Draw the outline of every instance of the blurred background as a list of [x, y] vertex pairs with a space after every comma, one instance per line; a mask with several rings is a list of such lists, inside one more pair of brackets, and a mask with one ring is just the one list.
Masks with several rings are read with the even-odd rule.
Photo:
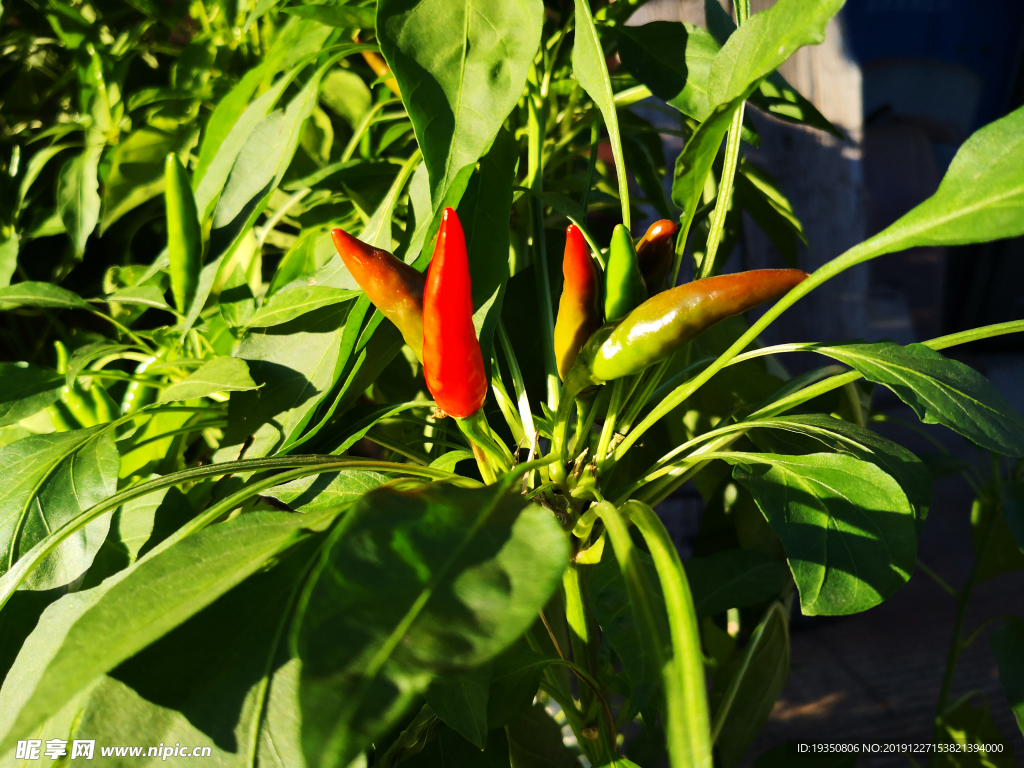
[[[802, 49], [779, 71], [846, 135], [844, 140], [777, 120], [750, 108], [762, 144], [747, 156], [776, 177], [804, 227], [809, 246], [800, 248], [800, 267], [810, 271], [893, 222], [934, 192], [959, 146], [974, 131], [1024, 103], [1024, 4], [1018, 0], [849, 0], [820, 46]], [[956, 611], [956, 600], [919, 569], [902, 592], [875, 609], [849, 618], [793, 618], [792, 665], [786, 689], [749, 756], [790, 740], [929, 742]], [[877, 259], [837, 278], [798, 304], [769, 329], [769, 342], [816, 339], [888, 338], [905, 345], [977, 326], [1024, 318], [1024, 239], [975, 246], [915, 249]], [[936, 499], [920, 541], [919, 559], [955, 590], [967, 582], [973, 561], [972, 506], [975, 494], [961, 475], [949, 473], [951, 459], [975, 466], [988, 460], [947, 430], [927, 427], [917, 434], [897, 423], [910, 412], [886, 390], [875, 389], [873, 405], [888, 421], [878, 429], [928, 460], [937, 475]], [[1024, 761], [1024, 741], [999, 685], [996, 665], [989, 648], [990, 625], [983, 628], [961, 655], [952, 684], [953, 699], [970, 694], [974, 705], [989, 704], [993, 727], [1013, 743], [1017, 761]], [[1024, 346], [1018, 333], [959, 348], [949, 353], [980, 370], [1024, 413]], [[992, 615], [1024, 609], [1024, 576], [1016, 549], [1006, 552], [1007, 562], [984, 568], [963, 624], [968, 632]], [[681, 496], [670, 500], [659, 510], [684, 553], [700, 527], [701, 498]], [[631, 25], [667, 19], [705, 26], [704, 0], [653, 0], [632, 16]], [[745, 226], [729, 269], [778, 266], [771, 244], [756, 226]], [[665, 136], [667, 160], [679, 152], [680, 140]], [[860, 765], [914, 764], [904, 760], [863, 761]], [[772, 5], [772, 0], [752, 0], [753, 12]], [[811, 359], [793, 368], [819, 364]]]

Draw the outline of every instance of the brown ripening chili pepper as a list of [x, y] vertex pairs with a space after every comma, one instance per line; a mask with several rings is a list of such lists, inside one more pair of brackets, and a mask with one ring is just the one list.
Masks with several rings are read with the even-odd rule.
[[455, 210], [447, 207], [443, 213], [434, 251], [427, 274], [423, 303], [423, 367], [426, 384], [440, 410], [459, 419], [465, 419], [479, 411], [485, 400], [488, 385], [481, 350], [473, 322], [473, 306], [468, 258], [463, 230]]
[[781, 269], [777, 270], [757, 270], [701, 279], [662, 292], [644, 302], [629, 314], [600, 343], [601, 333], [581, 353], [595, 381], [609, 381], [640, 372], [654, 363], [666, 358], [688, 341], [720, 321], [748, 310], [785, 294], [809, 276], [801, 270]]
[[599, 276], [588, 246], [579, 228], [570, 224], [566, 231], [566, 240], [562, 266], [564, 279], [554, 331], [554, 349], [560, 378], [564, 379], [574, 363], [579, 351], [601, 323], [599, 302], [600, 288]]
[[371, 246], [350, 235], [341, 229], [335, 229], [330, 233], [338, 252], [349, 272], [366, 294], [367, 298], [396, 326], [418, 358], [422, 361], [423, 331], [423, 295], [426, 278], [423, 274], [386, 251]]
[[665, 280], [672, 266], [674, 259], [674, 249], [673, 238], [679, 227], [669, 219], [654, 221], [636, 247], [640, 270], [649, 295], [654, 295], [663, 289]]

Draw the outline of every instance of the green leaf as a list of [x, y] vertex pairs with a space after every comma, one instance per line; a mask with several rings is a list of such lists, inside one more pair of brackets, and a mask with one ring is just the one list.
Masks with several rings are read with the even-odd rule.
[[521, 639], [494, 659], [491, 665], [490, 688], [487, 703], [487, 714], [488, 726], [491, 730], [501, 728], [516, 720], [531, 706], [537, 693], [544, 668], [551, 664], [551, 660], [532, 650], [525, 640]]
[[18, 233], [14, 232], [0, 243], [0, 288], [4, 288], [10, 285], [10, 280], [16, 271], [20, 237]]
[[59, 175], [57, 189], [57, 210], [71, 240], [77, 258], [82, 258], [89, 235], [93, 232], [99, 219], [101, 202], [98, 191], [98, 167], [103, 147], [103, 144], [87, 146], [80, 154], [64, 163]]
[[[409, 757], [400, 758], [402, 768], [447, 768], [457, 766], [461, 768], [510, 768], [510, 750], [507, 737], [504, 729], [494, 730], [489, 736], [486, 750], [482, 751], [461, 736], [455, 730], [441, 723], [437, 729], [436, 736], [425, 745], [421, 751]], [[389, 768], [390, 764], [381, 762], [382, 768]]]
[[986, 493], [975, 499], [972, 504], [970, 518], [973, 547], [977, 561], [975, 580], [979, 583], [1003, 574], [1024, 570], [1024, 550], [1018, 547], [1012, 531], [1008, 526], [1004, 508], [1000, 498]]
[[267, 560], [301, 539], [301, 527], [311, 519], [302, 515], [254, 512], [205, 529], [85, 593], [75, 596], [77, 602], [89, 601], [83, 612], [72, 622], [64, 637], [56, 637], [57, 649], [45, 663], [23, 677], [20, 706], [6, 710], [9, 727], [0, 750], [4, 754], [79, 691], [103, 673], [108, 672], [199, 612], [266, 564]]
[[491, 665], [483, 665], [476, 669], [450, 675], [438, 676], [431, 684], [426, 693], [427, 703], [436, 715], [445, 723], [460, 734], [480, 751], [485, 749], [488, 736], [488, 698], [491, 679]]
[[289, 7], [281, 9], [284, 13], [311, 20], [330, 27], [349, 28], [358, 28], [370, 30], [374, 28], [375, 16], [373, 7], [360, 7], [334, 6], [326, 5], [304, 5]]
[[709, 102], [712, 106], [711, 112], [687, 143], [676, 162], [672, 196], [673, 201], [683, 212], [683, 230], [687, 231], [702, 198], [705, 182], [735, 112], [763, 78], [772, 72], [800, 47], [820, 43], [824, 38], [825, 26], [843, 4], [844, 0], [780, 0], [769, 9], [753, 15], [733, 34], [715, 57], [708, 78]]
[[[763, 79], [749, 101], [760, 109], [788, 122], [807, 125], [823, 130], [843, 139], [843, 134], [834, 126], [804, 97], [789, 85], [778, 72], [774, 72]], [[737, 27], [731, 17], [719, 3], [709, 1], [705, 3], [708, 30], [720, 44], [724, 44]]]
[[726, 42], [713, 62], [709, 78], [710, 101], [714, 105], [725, 104], [750, 93], [754, 85], [773, 71], [801, 47], [818, 44], [824, 41], [826, 25], [844, 4], [844, 0], [781, 0], [769, 9], [752, 15]]
[[329, 109], [342, 118], [353, 128], [358, 125], [372, 105], [372, 94], [362, 78], [354, 72], [342, 69], [335, 69], [324, 78], [320, 99]]
[[616, 170], [623, 221], [628, 231], [630, 227], [630, 213], [628, 183], [616, 108], [604, 52], [593, 21], [589, 0], [575, 0], [575, 39], [572, 56], [573, 75], [601, 112], [608, 134]]
[[[205, 305], [222, 260], [235, 250], [265, 208], [272, 192], [277, 188], [297, 149], [304, 125], [316, 105], [320, 82], [327, 69], [335, 64], [347, 51], [335, 54], [319, 67], [285, 109], [272, 112], [252, 127], [234, 157], [222, 191], [213, 189], [210, 194], [221, 192], [213, 211], [209, 245], [210, 263], [204, 267], [195, 296], [184, 323], [183, 333], [193, 325]], [[204, 184], [220, 176], [212, 170], [204, 177], [196, 193], [196, 201], [201, 217], [205, 209]], [[256, 102], [269, 96], [270, 90]], [[265, 104], [268, 110], [274, 101]]]
[[648, 594], [655, 631], [651, 632], [644, 618], [636, 613], [629, 586], [617, 561], [607, 555], [591, 569], [586, 581], [589, 604], [605, 638], [622, 663], [631, 688], [627, 713], [634, 716], [648, 704], [661, 683], [663, 658], [670, 654], [668, 621], [661, 592], [657, 588], [657, 574], [648, 554], [639, 550], [633, 550], [634, 568], [641, 569], [643, 582], [650, 590]]
[[561, 728], [546, 711], [542, 704], [537, 703], [507, 727], [510, 768], [578, 768], [576, 757], [563, 743]]
[[814, 440], [793, 453], [814, 453], [818, 444], [823, 444], [836, 451], [851, 454], [857, 458], [874, 463], [898, 482], [912, 505], [919, 530], [926, 517], [932, 502], [933, 482], [927, 467], [912, 452], [866, 428], [822, 414], [807, 414], [786, 416], [750, 422], [752, 426], [765, 427], [799, 433]]
[[107, 535], [81, 585], [81, 589], [88, 589], [99, 584], [106, 578], [130, 566], [196, 514], [193, 508], [181, 491], [173, 486], [127, 502], [115, 511], [112, 517]]
[[[119, 458], [112, 436], [100, 427], [92, 429], [32, 436], [0, 448], [0, 475], [5, 479], [0, 489], [0, 567], [5, 573], [23, 555], [52, 532], [90, 507], [116, 492]], [[27, 586], [32, 589], [47, 589], [68, 584], [86, 571], [104, 540], [109, 524], [109, 515], [98, 518], [63, 542], [28, 579]]]
[[198, 128], [193, 125], [180, 126], [174, 131], [165, 131], [147, 125], [133, 132], [116, 146], [111, 156], [111, 167], [104, 185], [100, 236], [117, 220], [133, 209], [163, 192], [164, 186], [164, 161], [168, 153], [185, 151], [193, 145], [198, 134]]
[[511, 644], [530, 625], [556, 588], [569, 556], [566, 536], [551, 513], [500, 487], [471, 490], [438, 485], [405, 492], [382, 488], [365, 495], [335, 529], [302, 599], [302, 625], [292, 640], [303, 663], [302, 706], [305, 753], [321, 766], [344, 766], [376, 737], [386, 732], [429, 684], [435, 673], [471, 668], [487, 662]]
[[62, 375], [25, 363], [0, 363], [0, 426], [11, 425], [40, 411], [56, 401], [64, 383]]
[[21, 306], [60, 309], [83, 309], [91, 311], [91, 306], [74, 293], [47, 282], [24, 281], [0, 289], [0, 310]]
[[723, 768], [733, 768], [738, 764], [768, 717], [786, 682], [790, 663], [790, 650], [787, 616], [780, 603], [774, 603], [753, 634], [744, 653], [734, 655], [732, 659], [716, 676], [712, 699], [719, 702], [715, 717], [717, 732], [717, 752]]
[[1008, 618], [993, 634], [991, 641], [991, 649], [999, 667], [1000, 680], [1010, 708], [1013, 712], [1020, 730], [1024, 734], [1024, 618], [1014, 616]]
[[274, 432], [273, 436], [261, 437], [247, 452], [248, 456], [265, 456], [280, 438], [297, 434], [309, 421], [315, 408], [335, 384], [341, 345], [353, 302], [329, 306], [302, 316], [288, 323], [263, 330], [247, 333], [234, 355], [249, 362], [249, 370], [255, 382], [262, 386], [258, 392], [232, 396], [229, 406], [229, 426], [227, 438], [240, 443], [265, 425]]
[[916, 246], [966, 244], [1019, 236], [1024, 230], [1024, 106], [974, 133], [959, 149], [942, 180], [936, 193], [893, 224], [861, 245], [857, 250], [874, 256]]
[[350, 300], [358, 295], [358, 291], [342, 289], [320, 285], [311, 285], [298, 287], [278, 292], [259, 309], [247, 323], [248, 327], [268, 327], [282, 324], [311, 311]]
[[164, 402], [196, 399], [222, 392], [241, 391], [257, 389], [258, 385], [252, 380], [246, 361], [235, 357], [219, 357], [205, 363], [197, 370], [181, 381], [170, 386], [161, 393], [160, 400]]
[[720, 49], [716, 40], [702, 28], [679, 22], [657, 21], [638, 26], [616, 26], [620, 56], [623, 64], [638, 81], [648, 86], [652, 93], [685, 114], [699, 121], [707, 119], [713, 105], [709, 102], [708, 83], [712, 61]]
[[343, 470], [338, 472], [324, 473], [295, 480], [272, 488], [263, 495], [278, 500], [297, 512], [309, 514], [330, 509], [339, 509], [354, 502], [370, 491], [391, 480], [390, 476], [371, 470]]
[[241, 265], [239, 263], [223, 285], [218, 300], [218, 312], [231, 329], [245, 327], [256, 311], [255, 299]]
[[982, 447], [1010, 456], [1024, 456], [1024, 421], [1002, 394], [980, 374], [965, 364], [952, 360], [921, 344], [913, 344], [903, 347], [893, 342], [880, 342], [876, 344], [855, 344], [814, 348], [818, 352], [847, 364], [859, 371], [867, 380], [886, 386], [915, 411], [922, 422], [944, 425]]
[[781, 540], [800, 595], [802, 612], [807, 615], [844, 615], [866, 610], [890, 596], [910, 578], [916, 560], [916, 532], [912, 507], [896, 481], [873, 464], [843, 454], [812, 454], [800, 456], [732, 453], [721, 456], [734, 466], [733, 477], [750, 491], [762, 513]]
[[[247, 107], [238, 104], [246, 88], [251, 93], [259, 83], [260, 77], [249, 78], [258, 70], [251, 71], [222, 102], [225, 106], [224, 112], [220, 114], [220, 104], [212, 117], [200, 153], [200, 160], [193, 180], [197, 208], [201, 219], [205, 220], [212, 212], [213, 207], [223, 190], [237, 158], [255, 130], [271, 112], [285, 90], [299, 73], [301, 67], [295, 67], [283, 76], [269, 89]], [[239, 106], [243, 107], [245, 111], [238, 112]]]
[[706, 558], [692, 558], [686, 562], [686, 571], [693, 594], [696, 613], [699, 617], [712, 616], [732, 608], [743, 608], [763, 602], [779, 595], [788, 581], [785, 566], [762, 552], [731, 549], [720, 551]]
[[164, 293], [158, 286], [150, 284], [125, 287], [103, 297], [111, 304], [126, 304], [158, 309], [169, 312], [174, 312], [164, 298]]
[[68, 367], [65, 377], [66, 386], [71, 387], [85, 368], [93, 361], [109, 355], [117, 356], [126, 351], [137, 348], [129, 345], [115, 344], [103, 341], [88, 344], [75, 350], [68, 362]]
[[[686, 576], [676, 547], [661, 520], [648, 505], [634, 500], [623, 505], [623, 512], [638, 528], [651, 554], [664, 598], [670, 631], [671, 653], [664, 659], [662, 686], [664, 697], [663, 717], [665, 724], [667, 750], [673, 766], [710, 764], [712, 760], [704, 666], [698, 622]], [[602, 514], [621, 566], [623, 552], [628, 558], [631, 547], [626, 543], [621, 518], [609, 503], [610, 511]], [[632, 583], [631, 594], [634, 604], [638, 604]]]
[[798, 267], [797, 240], [807, 243], [801, 223], [796, 217], [789, 201], [767, 173], [743, 160], [735, 177], [735, 192], [737, 201], [769, 239], [789, 268]]
[[509, 277], [509, 220], [512, 203], [512, 191], [519, 154], [517, 145], [511, 134], [502, 128], [498, 133], [491, 148], [481, 160], [478, 170], [474, 173], [458, 206], [458, 214], [464, 230], [467, 250], [470, 255], [470, 272], [476, 323], [484, 360], [490, 360], [493, 332], [500, 317], [505, 284]]
[[505, 119], [522, 96], [529, 65], [537, 52], [543, 20], [542, 0], [525, 0], [513, 3], [490, 0], [478, 1], [424, 0], [414, 5], [405, 0], [382, 0], [378, 2], [376, 27], [382, 53], [397, 79], [429, 173], [431, 200], [436, 204], [444, 197], [460, 170], [475, 163], [487, 150]]

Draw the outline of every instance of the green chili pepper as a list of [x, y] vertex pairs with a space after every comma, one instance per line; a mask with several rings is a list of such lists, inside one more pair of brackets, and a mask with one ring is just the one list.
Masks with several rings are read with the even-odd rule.
[[[128, 414], [136, 412], [142, 407], [156, 401], [159, 389], [157, 385], [137, 380], [129, 382], [123, 396], [120, 410], [122, 414]], [[145, 373], [147, 369], [163, 355], [164, 350], [160, 350], [156, 356], [151, 356], [139, 364], [133, 374], [137, 377]]]
[[202, 262], [202, 237], [196, 204], [188, 176], [175, 154], [169, 153], [165, 163], [165, 201], [168, 243], [169, 272], [173, 297], [178, 311], [183, 314], [187, 313], [196, 293]]
[[[76, 380], [70, 387], [66, 385], [61, 388], [59, 401], [62, 406], [57, 409], [59, 413], [51, 413], [51, 419], [55, 416], [70, 425], [71, 430], [94, 426], [99, 423], [95, 410], [95, 405], [92, 399]], [[68, 351], [62, 342], [56, 340], [54, 344], [57, 358], [56, 365], [56, 371], [60, 374], [66, 374], [68, 370]]]
[[668, 357], [688, 341], [720, 321], [753, 308], [762, 303], [784, 295], [807, 277], [807, 272], [791, 269], [757, 270], [697, 280], [657, 294], [634, 310], [601, 342], [597, 339], [587, 345], [581, 354], [594, 382], [609, 381], [640, 372], [652, 364]]
[[654, 295], [663, 289], [665, 280], [672, 266], [674, 259], [674, 249], [673, 238], [678, 228], [673, 221], [665, 219], [654, 222], [647, 231], [636, 247], [639, 267], [649, 295]]
[[569, 225], [566, 231], [566, 241], [563, 259], [563, 271], [564, 281], [554, 331], [554, 344], [559, 376], [564, 380], [575, 360], [579, 351], [600, 324], [599, 296], [600, 292], [599, 275], [581, 231], [574, 225]]
[[639, 268], [637, 254], [628, 230], [620, 223], [614, 229], [609, 250], [605, 280], [604, 314], [607, 322], [614, 322], [623, 318], [646, 299], [647, 293]]

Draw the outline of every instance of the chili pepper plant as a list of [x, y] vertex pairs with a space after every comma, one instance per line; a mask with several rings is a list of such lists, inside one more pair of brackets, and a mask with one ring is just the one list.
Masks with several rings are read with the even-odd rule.
[[[1013, 556], [1024, 543], [1024, 420], [980, 374], [942, 351], [1024, 328], [1019, 320], [911, 344], [809, 338], [767, 347], [758, 338], [790, 306], [844, 270], [907, 247], [981, 242], [1024, 234], [1024, 109], [983, 128], [963, 144], [934, 195], [895, 223], [809, 274], [798, 269], [799, 212], [744, 152], [759, 139], [749, 111], [843, 136], [775, 71], [800, 46], [819, 44], [843, 0], [783, 0], [755, 15], [739, 0], [733, 17], [709, 1], [707, 30], [681, 23], [625, 24], [643, 0], [360, 0], [321, 3], [8, 0], [0, 20], [5, 54], [0, 129], [0, 342], [9, 361], [0, 365], [0, 754], [31, 738], [174, 746], [209, 747], [221, 765], [348, 766], [738, 766], [786, 683], [791, 616], [843, 616], [874, 608], [909, 581], [932, 495], [932, 476], [917, 455], [873, 430], [872, 386], [888, 387], [925, 423], [945, 425], [993, 457], [982, 505]], [[656, 507], [686, 485], [706, 503], [692, 557], [684, 563]], [[779, 251], [778, 269], [723, 272], [743, 226], [762, 227]], [[1021, 617], [1004, 619], [997, 652], [1008, 697], [1021, 710]], [[935, 721], [936, 742], [974, 738], [951, 726], [948, 679]], [[791, 375], [787, 354], [816, 353], [824, 366]], [[679, 158], [666, 164], [661, 134], [684, 140]], [[652, 109], [677, 127], [652, 125]]]

